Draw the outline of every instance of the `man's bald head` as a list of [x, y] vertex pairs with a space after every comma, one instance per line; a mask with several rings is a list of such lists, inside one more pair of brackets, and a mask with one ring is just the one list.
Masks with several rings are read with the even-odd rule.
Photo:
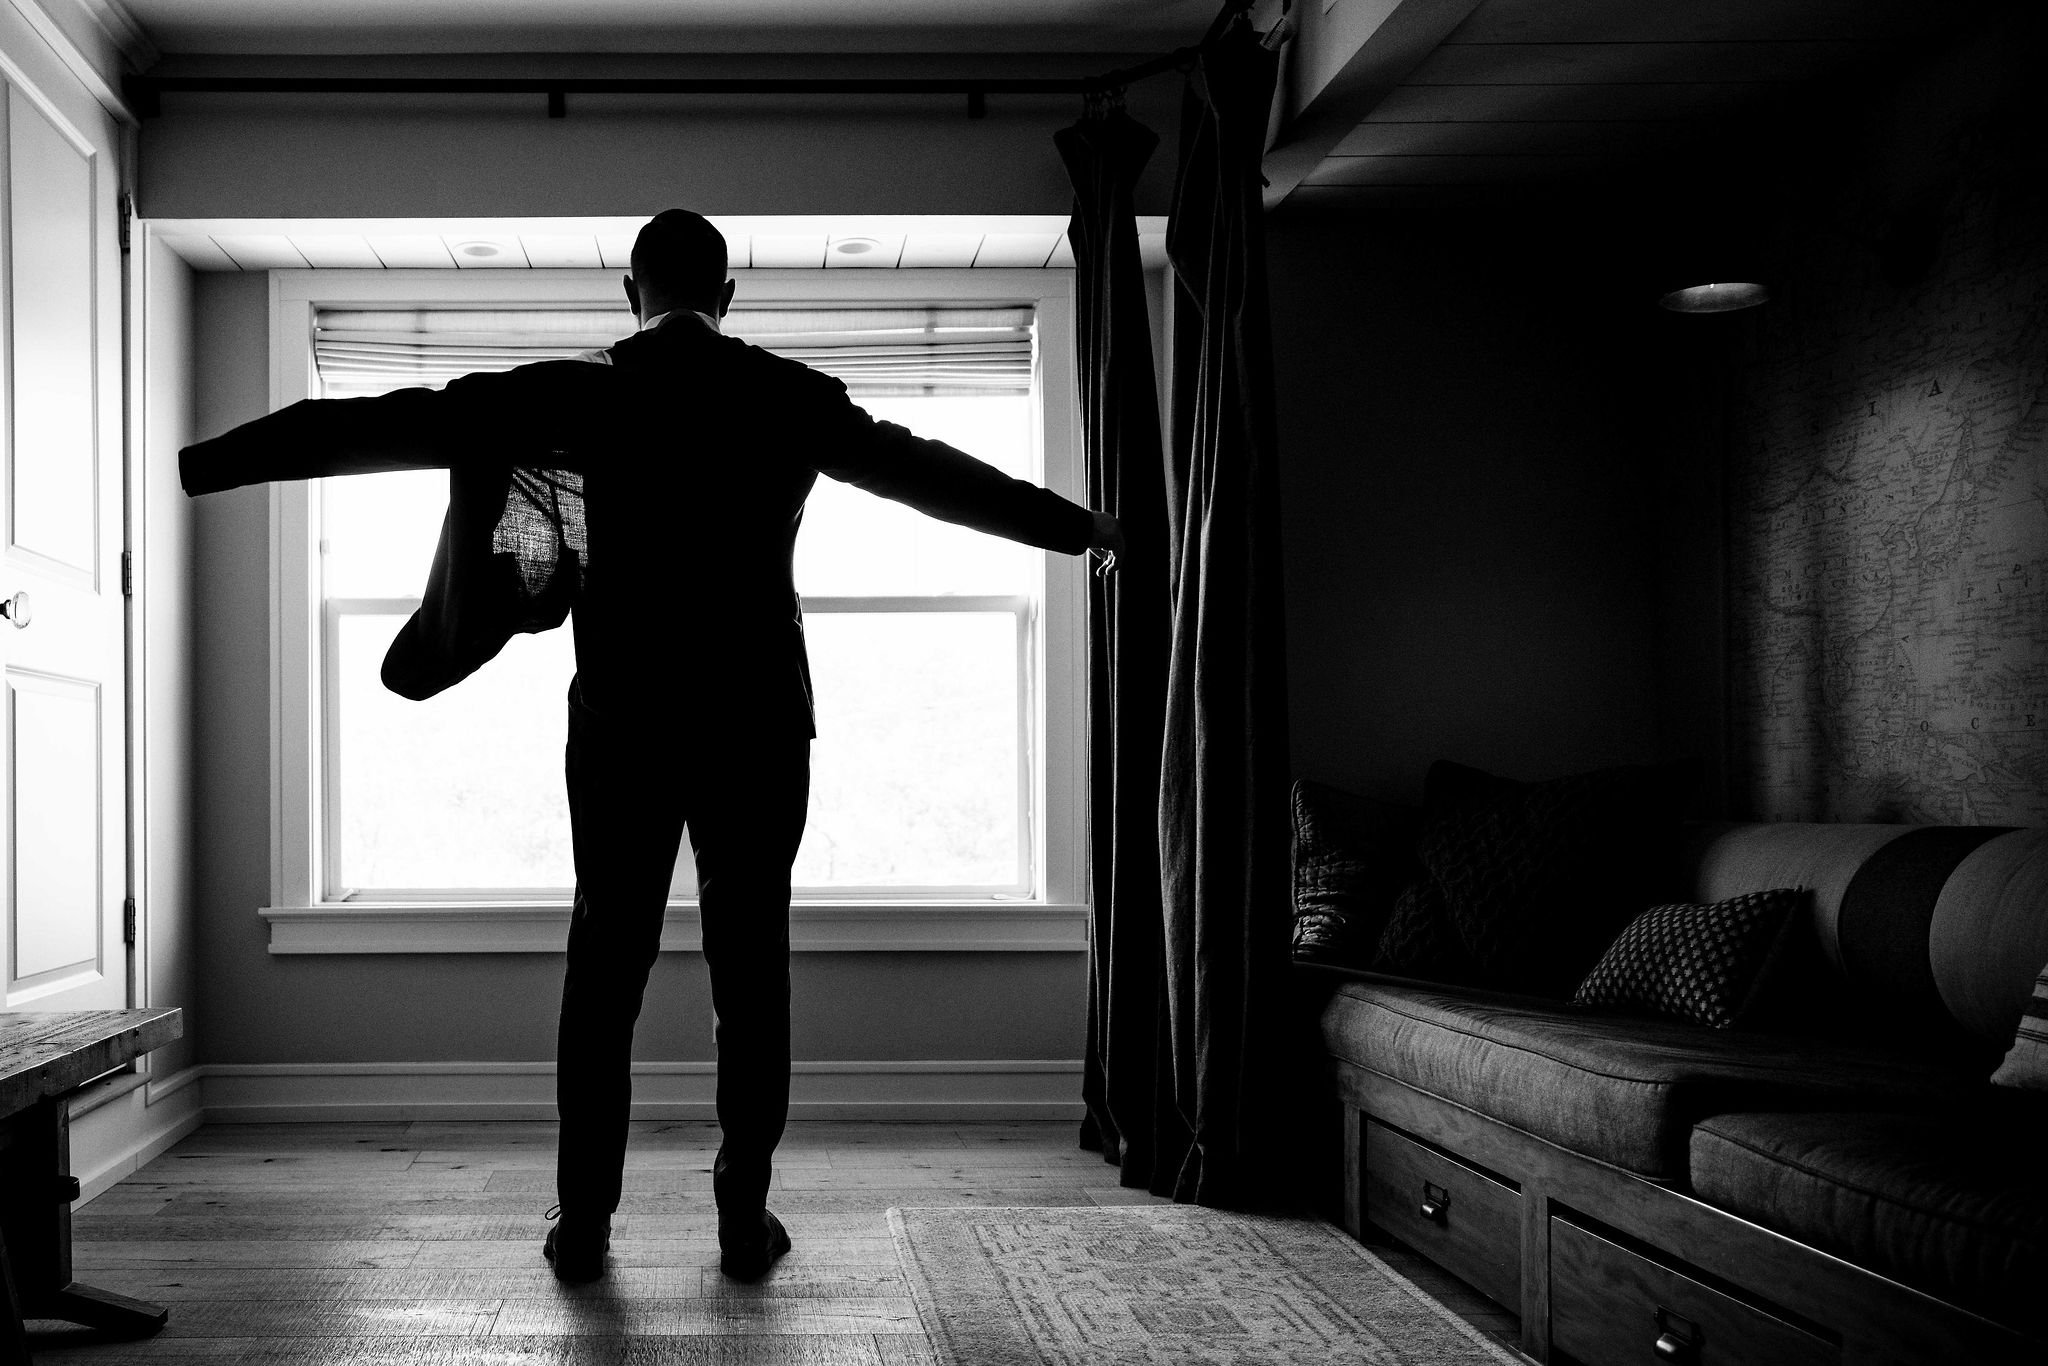
[[679, 306], [716, 316], [722, 315], [728, 302], [727, 243], [718, 229], [702, 216], [688, 210], [672, 209], [659, 213], [639, 230], [631, 254], [632, 285], [644, 318]]

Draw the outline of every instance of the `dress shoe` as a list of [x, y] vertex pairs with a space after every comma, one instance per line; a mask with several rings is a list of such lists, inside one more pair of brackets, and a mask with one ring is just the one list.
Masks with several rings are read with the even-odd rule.
[[775, 1260], [790, 1250], [791, 1242], [786, 1229], [773, 1213], [763, 1209], [748, 1215], [720, 1215], [719, 1234], [722, 1273], [728, 1278], [743, 1282], [755, 1281], [765, 1274]]
[[544, 1255], [553, 1265], [554, 1276], [566, 1283], [585, 1283], [599, 1279], [605, 1274], [609, 1243], [610, 1221], [608, 1216], [581, 1216], [557, 1206], [546, 1216], [553, 1219], [559, 1213], [559, 1222], [548, 1232], [543, 1249]]

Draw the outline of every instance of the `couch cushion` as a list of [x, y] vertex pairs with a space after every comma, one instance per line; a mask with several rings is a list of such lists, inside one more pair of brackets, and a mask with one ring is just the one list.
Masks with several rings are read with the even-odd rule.
[[2041, 1134], [2048, 1129], [2048, 1097], [2009, 1092], [1931, 1111], [1912, 1113], [1727, 1113], [1702, 1121], [1691, 1137], [1693, 1185], [1698, 1196], [1743, 1217], [1878, 1272], [2017, 1326], [2037, 1323], [2042, 1285], [2048, 1285], [2048, 1169], [2040, 1161]]
[[1929, 950], [1935, 984], [1949, 1012], [1979, 1039], [2001, 1051], [2009, 1045], [2031, 994], [2034, 977], [2048, 958], [2048, 827], [2009, 832], [1983, 843], [1962, 860], [1942, 887], [1930, 924]]
[[[1692, 877], [1687, 899], [1706, 903], [1769, 887], [1803, 886], [1812, 890], [1812, 937], [1795, 948], [1817, 960], [1799, 968], [1812, 988], [1779, 1003], [1784, 1015], [1775, 1025], [1922, 1053], [1940, 1052], [1989, 1070], [1984, 1038], [1972, 1038], [1949, 1012], [1930, 960], [1929, 941], [1938, 898], [1961, 864], [2005, 831], [2001, 828], [1779, 822], [1750, 824], [1706, 824], [1688, 828], [1681, 862]], [[1970, 935], [1961, 936], [1967, 960]]]
[[1912, 1106], [1958, 1093], [1981, 1082], [1881, 1051], [1746, 1031], [1706, 1029], [1678, 1021], [1597, 1015], [1556, 1001], [1366, 977], [1339, 985], [1322, 1011], [1321, 1031], [1327, 1052], [1594, 1158], [1656, 1180], [1681, 1181], [1686, 1177], [1690, 1126], [1701, 1117], [1729, 1110], [1855, 1104]]

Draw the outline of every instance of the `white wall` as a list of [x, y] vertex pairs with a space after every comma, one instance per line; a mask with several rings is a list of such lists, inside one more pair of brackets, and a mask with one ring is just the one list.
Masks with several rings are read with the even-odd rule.
[[[480, 217], [643, 215], [676, 205], [712, 214], [1066, 214], [1073, 194], [1051, 136], [1081, 114], [1080, 96], [990, 96], [986, 118], [969, 119], [964, 96], [846, 97], [569, 97], [568, 118], [549, 120], [542, 97], [172, 95], [142, 129], [141, 213], [154, 217]], [[1100, 72], [1116, 59], [1059, 59], [860, 58], [643, 60], [475, 58], [425, 59], [177, 60], [160, 65], [155, 74], [283, 73], [471, 76], [565, 72], [693, 76], [936, 76], [988, 71], [1031, 76]], [[1179, 79], [1171, 75], [1142, 84], [1130, 94], [1132, 114], [1162, 134], [1162, 147], [1140, 185], [1138, 213], [1164, 214], [1170, 191]]]
[[142, 628], [139, 668], [144, 726], [142, 763], [143, 847], [138, 899], [143, 931], [140, 947], [144, 988], [139, 1003], [188, 1005], [185, 1037], [151, 1056], [151, 1072], [164, 1078], [197, 1059], [199, 1023], [190, 1008], [198, 980], [194, 927], [194, 808], [193, 725], [197, 708], [194, 657], [193, 506], [179, 487], [175, 452], [194, 438], [193, 272], [162, 244], [144, 234], [133, 267], [134, 286], [142, 302], [142, 345], [130, 361], [141, 415], [141, 457], [131, 469], [131, 497], [140, 509], [135, 601]]
[[[533, 1063], [552, 1059], [561, 964], [559, 955], [271, 956], [257, 910], [269, 896], [268, 494], [258, 486], [195, 501], [197, 691], [201, 700], [195, 728], [202, 1057], [210, 1067], [209, 1102], [254, 1115], [266, 1104], [333, 1103], [342, 1115], [385, 1104], [421, 1112], [404, 1089], [422, 1073], [401, 1066], [333, 1079], [337, 1065]], [[864, 1091], [883, 1100], [1014, 1100], [1025, 1111], [1076, 1112], [1079, 1076], [1063, 1070], [903, 1076], [898, 1063], [1076, 1060], [1082, 1055], [1086, 961], [1077, 953], [800, 953], [793, 964], [795, 1053], [802, 1060], [884, 1064], [824, 1081], [799, 1076], [798, 1096], [858, 1104]], [[267, 404], [267, 278], [259, 274], [197, 276], [198, 434], [209, 436], [265, 411]], [[702, 1062], [711, 1059], [708, 994], [700, 955], [668, 954], [654, 970], [636, 1056], [654, 1062]], [[546, 1090], [531, 1077], [484, 1071], [468, 1079], [521, 1107]], [[642, 1091], [687, 1105], [708, 1080], [694, 1074], [666, 1090], [651, 1082]]]
[[[961, 97], [850, 101], [735, 99], [608, 101], [572, 97], [567, 120], [547, 120], [540, 99], [170, 97], [142, 131], [141, 213], [154, 217], [465, 217], [642, 214], [675, 204], [726, 214], [1067, 214], [1073, 197], [1051, 135], [1080, 116], [1079, 97], [992, 97], [987, 119], [968, 120]], [[481, 1071], [428, 1083], [420, 1066], [532, 1063], [552, 1059], [561, 964], [557, 955], [271, 956], [257, 909], [269, 896], [267, 498], [259, 487], [211, 496], [195, 504], [196, 806], [200, 1034], [210, 1104], [263, 1107], [270, 1100], [490, 1092], [529, 1104], [538, 1085], [530, 1073]], [[793, 961], [795, 1052], [801, 1061], [882, 1064], [878, 1070], [798, 1075], [798, 1095], [1054, 1099], [1053, 1113], [1078, 1114], [1087, 966], [1081, 953], [806, 953]], [[265, 276], [208, 274], [197, 277], [197, 432], [210, 436], [265, 411], [267, 398]], [[697, 1065], [711, 1058], [708, 999], [700, 956], [670, 953], [657, 966], [639, 1029], [639, 1058]], [[583, 67], [682, 74], [927, 74], [965, 70], [955, 58], [872, 60], [720, 59], [713, 63], [575, 59]], [[1133, 112], [1162, 135], [1141, 190], [1140, 213], [1164, 213], [1172, 179], [1179, 80], [1171, 76], [1133, 92]], [[346, 69], [473, 75], [528, 70], [537, 59], [348, 59]], [[1071, 57], [1000, 62], [1011, 74], [1096, 71], [1116, 63]], [[693, 1073], [641, 1089], [687, 1100], [705, 1081]], [[245, 70], [227, 59], [184, 59], [158, 71]], [[264, 60], [264, 67], [334, 73], [336, 62]], [[989, 1070], [991, 1062], [1052, 1060], [1053, 1069]]]

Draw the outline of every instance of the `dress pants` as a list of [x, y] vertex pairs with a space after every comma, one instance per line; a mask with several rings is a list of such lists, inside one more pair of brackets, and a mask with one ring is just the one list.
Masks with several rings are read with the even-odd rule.
[[566, 768], [577, 883], [568, 946], [557, 1053], [558, 1199], [565, 1208], [603, 1216], [618, 1207], [630, 1115], [632, 1038], [650, 970], [655, 962], [681, 834], [687, 827], [698, 869], [703, 951], [710, 978], [717, 1060], [716, 1107], [723, 1138], [713, 1174], [719, 1212], [745, 1214], [763, 1207], [788, 1107], [790, 1053], [788, 939], [790, 870], [803, 832], [809, 787], [809, 737], [768, 734], [721, 716], [638, 718], [591, 711], [571, 684]]

